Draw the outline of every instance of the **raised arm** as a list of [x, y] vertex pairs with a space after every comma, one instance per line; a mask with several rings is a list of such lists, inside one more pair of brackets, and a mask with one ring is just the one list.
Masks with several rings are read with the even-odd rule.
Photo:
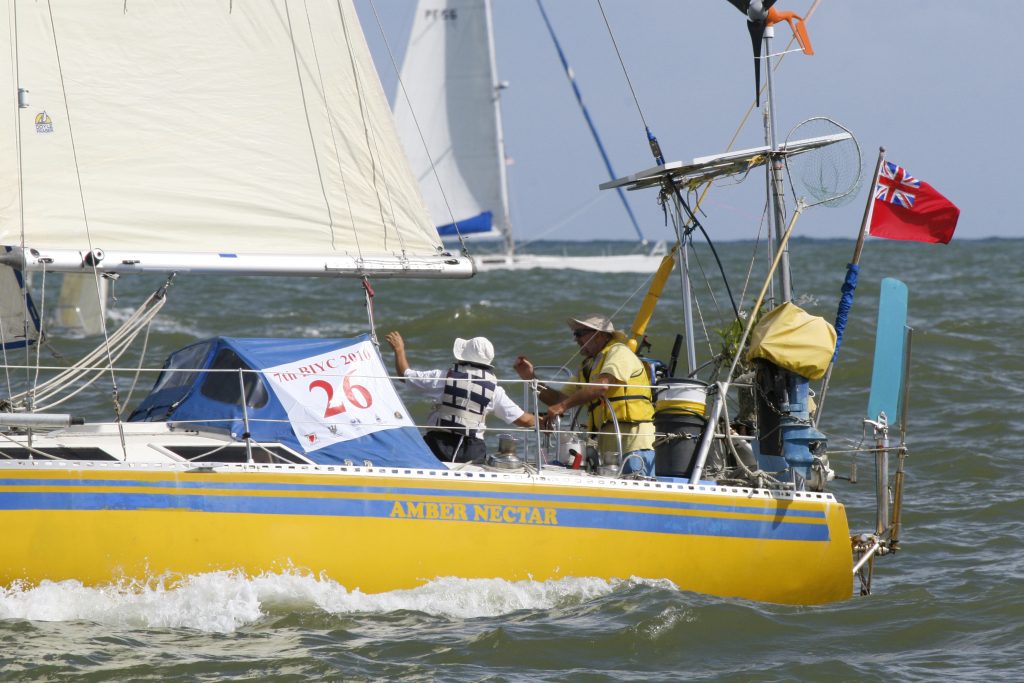
[[[513, 368], [522, 380], [532, 380], [536, 379], [535, 370], [534, 366], [530, 360], [524, 356], [518, 356]], [[548, 405], [554, 404], [566, 399], [567, 395], [543, 384], [539, 384], [539, 399]]]
[[392, 348], [395, 356], [395, 366], [396, 374], [400, 377], [404, 377], [405, 373], [410, 367], [406, 356], [404, 340], [398, 331], [393, 331], [385, 334], [385, 339]]

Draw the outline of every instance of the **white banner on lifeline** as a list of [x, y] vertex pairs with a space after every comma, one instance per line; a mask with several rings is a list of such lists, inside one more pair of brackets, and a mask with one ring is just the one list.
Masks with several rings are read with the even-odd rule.
[[396, 391], [373, 344], [367, 340], [322, 354], [268, 368], [264, 372], [264, 376], [285, 409], [301, 445], [307, 453], [333, 444], [394, 428], [415, 426]]

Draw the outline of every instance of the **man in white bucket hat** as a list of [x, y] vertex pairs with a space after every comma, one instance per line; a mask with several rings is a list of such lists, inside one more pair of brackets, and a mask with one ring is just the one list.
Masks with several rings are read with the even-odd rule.
[[[540, 384], [539, 398], [548, 405], [548, 421], [582, 405], [589, 408], [589, 431], [596, 435], [601, 464], [607, 466], [622, 464], [623, 473], [640, 472], [654, 477], [654, 443], [653, 407], [649, 376], [645, 365], [624, 342], [626, 336], [616, 331], [609, 317], [596, 313], [566, 320], [584, 358], [574, 382], [566, 384], [559, 390]], [[523, 380], [535, 380], [534, 366], [525, 356], [520, 356], [513, 367]], [[620, 437], [622, 461], [619, 460]]]
[[420, 371], [411, 369], [407, 359], [404, 340], [398, 331], [393, 331], [384, 336], [394, 351], [396, 373], [415, 389], [433, 399], [435, 403], [428, 422], [432, 427], [424, 436], [424, 440], [439, 459], [449, 462], [470, 462], [483, 459], [486, 454], [484, 435], [486, 414], [493, 412], [506, 423], [528, 428], [534, 427], [536, 417], [526, 412], [507, 396], [493, 372], [494, 347], [486, 337], [455, 338], [452, 351], [456, 362], [446, 370], [437, 369]]

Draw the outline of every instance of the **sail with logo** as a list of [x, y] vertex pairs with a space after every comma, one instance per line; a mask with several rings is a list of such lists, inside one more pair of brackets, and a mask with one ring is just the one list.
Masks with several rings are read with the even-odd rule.
[[[432, 276], [472, 274], [469, 262], [444, 254], [396, 138], [386, 102], [352, 8], [344, 3], [314, 4], [302, 12], [274, 3], [138, 2], [123, 8], [85, 2], [19, 3], [1, 20], [17, 51], [5, 52], [4, 89], [11, 112], [0, 145], [0, 243], [12, 248], [5, 261], [28, 271], [67, 272], [224, 272], [266, 274]], [[183, 46], [181, 32], [193, 37]]]
[[[81, 367], [123, 354], [128, 342], [106, 327], [104, 304], [109, 277], [141, 273], [208, 273], [366, 277], [467, 277], [474, 271], [468, 259], [448, 254], [431, 226], [395, 134], [387, 106], [351, 5], [313, 6], [300, 14], [273, 4], [235, 7], [194, 1], [169, 4], [139, 0], [125, 9], [87, 3], [17, 3], [4, 21], [13, 45], [4, 74], [11, 116], [0, 146], [0, 243], [6, 247], [0, 279], [5, 297], [2, 312], [5, 351], [35, 342], [41, 318], [24, 283], [31, 276], [44, 292], [48, 278], [64, 273], [63, 287], [50, 315], [54, 328], [103, 335], [105, 345]], [[363, 338], [303, 345], [282, 341], [269, 345], [223, 337], [173, 355], [156, 389], [128, 420], [187, 420], [240, 434], [283, 440], [315, 460], [340, 462], [336, 444], [345, 442], [348, 459], [433, 465], [397, 395], [386, 379], [356, 431], [338, 423], [338, 397], [366, 403], [360, 394], [387, 374], [375, 348]], [[185, 360], [193, 367], [223, 369], [228, 353], [235, 368], [267, 370], [288, 362], [300, 368], [358, 355], [366, 379], [304, 390], [298, 398], [279, 383], [260, 406], [204, 401], [232, 381], [185, 381], [171, 372]], [[53, 380], [10, 391], [14, 410], [55, 408], [101, 373], [73, 367]], [[243, 409], [269, 420], [261, 427], [241, 426]], [[311, 408], [326, 395], [334, 411]]]

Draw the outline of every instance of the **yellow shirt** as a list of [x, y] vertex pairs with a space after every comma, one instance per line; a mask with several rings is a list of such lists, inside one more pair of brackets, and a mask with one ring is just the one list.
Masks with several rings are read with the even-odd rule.
[[[613, 341], [601, 351], [604, 355], [604, 361], [600, 369], [600, 374], [607, 374], [615, 378], [614, 384], [626, 384], [628, 379], [646, 371], [642, 361], [624, 344]], [[623, 454], [638, 450], [653, 449], [655, 430], [652, 422], [619, 424], [622, 438], [622, 450]], [[603, 454], [618, 452], [618, 444], [613, 423], [610, 421], [602, 427], [602, 432], [597, 437], [599, 451]], [[561, 390], [569, 396], [583, 387], [578, 384], [567, 384]], [[584, 363], [584, 368], [589, 369], [596, 359], [587, 359]], [[582, 368], [577, 377], [578, 381], [584, 381], [585, 374]]]

